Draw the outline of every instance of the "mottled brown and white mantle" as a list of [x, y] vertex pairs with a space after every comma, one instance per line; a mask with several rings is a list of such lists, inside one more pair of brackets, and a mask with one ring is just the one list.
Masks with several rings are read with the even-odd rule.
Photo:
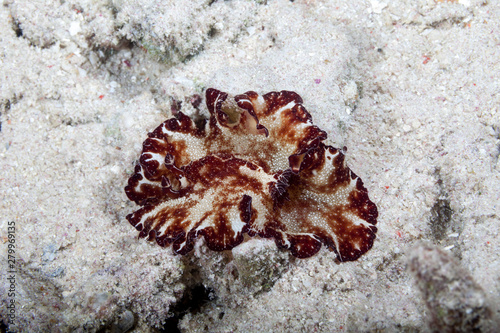
[[128, 198], [143, 207], [127, 216], [128, 221], [140, 232], [139, 236], [155, 241], [161, 246], [172, 245], [175, 253], [185, 254], [192, 250], [197, 237], [203, 235], [209, 248], [216, 251], [229, 250], [244, 241], [244, 235], [274, 238], [278, 247], [290, 250], [293, 255], [300, 258], [309, 257], [317, 253], [323, 244], [335, 252], [340, 261], [356, 260], [371, 248], [376, 237], [377, 207], [370, 199], [361, 179], [345, 165], [342, 151], [326, 144], [327, 134], [313, 123], [311, 116], [302, 104], [302, 98], [293, 91], [270, 92], [262, 96], [252, 91], [235, 96], [211, 88], [206, 91], [206, 104], [211, 118], [197, 122], [179, 111], [174, 118], [167, 120], [150, 133], [144, 143], [142, 153], [125, 190]]

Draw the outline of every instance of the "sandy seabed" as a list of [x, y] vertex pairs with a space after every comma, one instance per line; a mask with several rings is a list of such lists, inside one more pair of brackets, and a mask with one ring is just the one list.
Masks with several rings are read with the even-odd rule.
[[[494, 332], [499, 325], [500, 293], [500, 6], [494, 1], [355, 1], [285, 0], [103, 1], [5, 0], [0, 8], [0, 261], [0, 331], [25, 332], [451, 332]], [[199, 239], [193, 252], [182, 257], [141, 238], [124, 217], [138, 208], [127, 199], [123, 189], [132, 173], [147, 133], [171, 116], [173, 108], [191, 116], [198, 112], [189, 101], [210, 87], [237, 94], [252, 90], [262, 93], [291, 89], [301, 95], [315, 122], [328, 132], [328, 142], [336, 147], [347, 147], [347, 164], [362, 179], [379, 211], [377, 238], [372, 249], [356, 261], [339, 263], [326, 247], [310, 259], [296, 259], [269, 240], [252, 238], [230, 251], [212, 252]]]

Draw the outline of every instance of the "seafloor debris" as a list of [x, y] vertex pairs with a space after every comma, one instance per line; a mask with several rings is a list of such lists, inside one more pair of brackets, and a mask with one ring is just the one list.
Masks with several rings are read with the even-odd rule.
[[436, 246], [423, 244], [415, 247], [409, 257], [409, 267], [415, 278], [418, 287], [429, 310], [428, 315], [429, 329], [434, 332], [494, 332], [491, 313], [484, 291], [473, 279], [465, 269], [461, 267], [459, 262], [444, 250]]
[[294, 256], [301, 258], [309, 257], [318, 252], [322, 244], [335, 251], [340, 261], [355, 260], [372, 247], [377, 229], [375, 225], [378, 214], [375, 204], [370, 200], [362, 181], [344, 163], [344, 154], [338, 149], [324, 144], [327, 134], [312, 123], [312, 117], [303, 106], [301, 96], [291, 91], [271, 92], [261, 96], [252, 91], [234, 97], [214, 89], [207, 89], [206, 102], [211, 117], [207, 120], [196, 121], [179, 111], [174, 118], [167, 120], [150, 133], [143, 145], [143, 151], [125, 190], [129, 199], [143, 207], [126, 217], [139, 232], [139, 236], [155, 241], [161, 246], [173, 245], [174, 253], [185, 254], [192, 250], [198, 236], [203, 235], [209, 248], [218, 251], [231, 249], [243, 241], [244, 235], [274, 238], [278, 247], [289, 249]]

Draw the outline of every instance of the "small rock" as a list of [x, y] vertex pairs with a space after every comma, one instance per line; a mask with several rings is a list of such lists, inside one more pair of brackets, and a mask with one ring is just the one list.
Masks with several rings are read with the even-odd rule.
[[415, 279], [416, 283], [429, 310], [427, 320], [431, 332], [490, 332], [492, 323], [491, 312], [483, 289], [475, 282], [471, 276], [450, 253], [436, 246], [424, 244], [414, 247], [409, 255], [409, 268]]
[[81, 30], [80, 23], [78, 22], [72, 22], [70, 25], [69, 32], [71, 36], [74, 36], [78, 34]]
[[125, 310], [124, 312], [119, 315], [115, 325], [113, 326], [111, 331], [114, 333], [124, 333], [130, 330], [134, 325], [135, 319], [133, 313], [129, 310]]

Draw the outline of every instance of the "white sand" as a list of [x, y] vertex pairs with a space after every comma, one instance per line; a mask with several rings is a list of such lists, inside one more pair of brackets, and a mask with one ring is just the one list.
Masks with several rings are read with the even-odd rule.
[[[7, 270], [0, 270], [0, 315], [5, 326], [8, 322], [7, 302], [15, 298], [16, 316], [9, 328], [21, 332], [91, 332], [99, 330], [153, 332], [175, 313], [184, 294], [198, 284], [213, 290], [210, 298], [196, 311], [192, 308], [180, 317], [179, 328], [185, 332], [402, 332], [426, 332], [427, 310], [413, 277], [405, 268], [412, 246], [423, 240], [446, 248], [486, 293], [484, 307], [492, 309], [494, 319], [500, 306], [500, 113], [500, 7], [493, 1], [358, 1], [283, 0], [183, 1], [106, 1], [4, 0], [0, 10], [0, 236], [0, 261], [8, 267], [8, 222], [15, 222], [16, 296], [10, 298]], [[357, 261], [337, 264], [333, 252], [323, 249], [314, 257], [300, 261], [276, 249], [272, 241], [252, 239], [228, 253], [211, 252], [199, 241], [194, 252], [184, 258], [138, 237], [124, 217], [137, 208], [125, 195], [123, 190], [148, 132], [169, 117], [172, 100], [183, 100], [182, 111], [191, 114], [190, 95], [202, 94], [209, 86], [235, 94], [249, 91], [293, 90], [301, 95], [315, 122], [329, 132], [329, 142], [339, 147], [347, 146], [347, 163], [362, 178], [379, 210], [377, 239], [372, 250]]]

